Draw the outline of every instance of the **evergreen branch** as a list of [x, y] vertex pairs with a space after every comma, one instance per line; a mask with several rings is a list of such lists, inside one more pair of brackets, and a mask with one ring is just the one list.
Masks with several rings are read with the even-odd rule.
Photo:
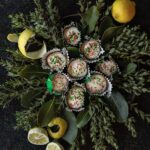
[[37, 119], [37, 112], [35, 111], [31, 108], [30, 109], [21, 111], [17, 111], [15, 115], [16, 117], [16, 126], [13, 128], [17, 130], [20, 129], [20, 128], [25, 130], [26, 131], [27, 131], [36, 125]]
[[134, 111], [142, 120], [148, 122], [146, 123], [150, 123], [150, 114], [148, 114], [144, 112], [137, 107], [137, 104], [131, 104], [130, 106], [132, 111]]
[[125, 125], [127, 128], [129, 132], [130, 130], [132, 137], [136, 137], [137, 135], [135, 128], [135, 121], [134, 117], [129, 117], [131, 118], [128, 118], [127, 123], [126, 121]]
[[[93, 115], [91, 119], [90, 126], [90, 136], [93, 144], [93, 148], [96, 150], [98, 149], [101, 150], [105, 150], [107, 147], [106, 143], [110, 144], [116, 149], [118, 149], [117, 141], [116, 140], [114, 136], [115, 136], [115, 134], [112, 128], [112, 123], [116, 121], [116, 119], [114, 115], [107, 106], [107, 105], [102, 102], [100, 98], [96, 98], [95, 100], [97, 101], [96, 104], [94, 103], [90, 105], [91, 113], [92, 111]], [[90, 100], [93, 101], [93, 99]]]

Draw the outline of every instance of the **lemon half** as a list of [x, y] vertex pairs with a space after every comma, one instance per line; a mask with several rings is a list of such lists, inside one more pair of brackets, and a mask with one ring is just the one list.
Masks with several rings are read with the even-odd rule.
[[49, 141], [49, 140], [47, 132], [45, 129], [39, 127], [35, 127], [35, 128], [30, 129], [28, 133], [28, 140], [31, 144], [38, 145], [44, 145], [50, 142]]
[[46, 150], [64, 150], [63, 146], [55, 142], [52, 142], [48, 144], [46, 148]]
[[35, 37], [35, 33], [28, 29], [25, 29], [20, 35], [18, 41], [18, 46], [21, 53], [26, 57], [32, 59], [39, 59], [43, 57], [43, 56], [46, 52], [47, 50], [46, 45], [43, 41], [43, 45], [42, 48], [36, 51], [32, 52], [26, 52], [26, 51], [25, 47], [29, 39], [33, 37], [34, 35]]

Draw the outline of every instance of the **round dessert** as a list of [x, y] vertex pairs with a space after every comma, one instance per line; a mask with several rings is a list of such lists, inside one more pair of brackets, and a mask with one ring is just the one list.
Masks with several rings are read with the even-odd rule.
[[89, 94], [93, 95], [91, 94], [95, 95], [94, 94], [96, 95], [97, 94], [102, 94], [106, 91], [108, 84], [107, 80], [103, 75], [99, 74], [95, 74], [91, 75], [90, 79], [87, 81], [85, 85], [87, 90], [89, 93]]
[[71, 45], [77, 45], [79, 42], [81, 38], [80, 31], [75, 27], [66, 27], [64, 30], [63, 35], [64, 33], [64, 37], [67, 43]]
[[84, 104], [85, 95], [84, 94], [85, 90], [81, 87], [77, 85], [74, 85], [69, 91], [66, 97], [67, 104], [70, 109], [79, 110], [81, 109]]
[[64, 93], [68, 90], [68, 86], [69, 82], [67, 78], [64, 74], [58, 73], [56, 74], [55, 74], [52, 80], [53, 90], [54, 94], [55, 93], [61, 94]]
[[89, 60], [92, 60], [97, 59], [102, 52], [103, 51], [100, 46], [100, 43], [98, 41], [94, 40], [88, 40], [90, 41], [86, 41], [81, 45], [80, 50], [80, 51], [85, 58]]
[[53, 72], [61, 72], [65, 67], [67, 63], [67, 56], [66, 56], [58, 49], [54, 49], [46, 53], [44, 57], [42, 59], [42, 65], [44, 69], [50, 69], [52, 73]]
[[97, 70], [101, 72], [107, 76], [111, 76], [113, 74], [117, 71], [117, 64], [112, 60], [106, 60], [108, 61], [104, 61], [103, 63], [98, 63], [96, 67]]
[[84, 60], [80, 59], [75, 59], [71, 61], [68, 66], [67, 71], [70, 77], [76, 79], [80, 79], [86, 76], [88, 72], [88, 68], [87, 64]]

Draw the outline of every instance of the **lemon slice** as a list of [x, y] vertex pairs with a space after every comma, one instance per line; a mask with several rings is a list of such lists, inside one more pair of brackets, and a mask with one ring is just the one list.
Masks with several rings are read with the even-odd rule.
[[7, 35], [7, 40], [14, 43], [17, 43], [18, 41], [19, 36], [18, 35], [14, 33], [11, 33]]
[[38, 145], [44, 145], [50, 142], [49, 141], [49, 140], [47, 132], [45, 129], [39, 127], [35, 127], [35, 128], [30, 129], [28, 133], [28, 140], [31, 144]]
[[43, 41], [43, 45], [42, 48], [36, 51], [32, 52], [26, 52], [26, 51], [25, 47], [29, 39], [35, 36], [35, 33], [28, 29], [25, 29], [20, 35], [18, 41], [18, 46], [21, 53], [26, 57], [32, 59], [39, 59], [43, 57], [43, 56], [46, 52], [47, 50], [46, 45]]
[[46, 148], [46, 150], [64, 150], [63, 146], [57, 143], [53, 142], [52, 142], [48, 144]]

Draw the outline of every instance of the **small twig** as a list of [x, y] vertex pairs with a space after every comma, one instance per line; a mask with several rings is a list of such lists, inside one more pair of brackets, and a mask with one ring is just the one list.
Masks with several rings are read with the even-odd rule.
[[72, 17], [81, 16], [79, 17], [83, 16], [79, 13], [75, 13], [77, 14], [66, 15], [68, 16], [63, 17], [63, 19], [69, 18]]

